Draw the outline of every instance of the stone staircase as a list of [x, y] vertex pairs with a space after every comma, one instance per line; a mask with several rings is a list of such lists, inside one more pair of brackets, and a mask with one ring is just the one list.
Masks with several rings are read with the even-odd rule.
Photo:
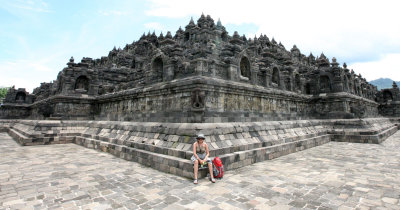
[[[135, 125], [132, 122], [130, 126], [117, 124], [111, 125], [108, 123], [104, 124], [95, 122], [91, 123], [89, 127], [85, 129], [81, 135], [75, 138], [75, 143], [90, 148], [110, 153], [118, 157], [128, 160], [134, 161], [161, 171], [167, 172], [187, 177], [192, 177], [193, 168], [190, 159], [193, 154], [191, 145], [194, 141], [194, 136], [201, 132], [206, 133], [206, 140], [209, 144], [211, 157], [219, 156], [224, 163], [225, 170], [229, 170], [242, 167], [253, 163], [270, 159], [294, 152], [306, 149], [329, 142], [330, 138], [323, 126], [305, 121], [300, 123], [282, 122], [267, 123], [268, 125], [249, 123], [247, 125], [239, 124], [232, 124], [223, 128], [219, 127], [215, 124], [201, 125], [184, 125], [175, 129], [175, 123], [158, 130], [158, 132], [162, 129], [162, 133], [156, 133], [158, 126], [152, 125]], [[184, 126], [186, 135], [177, 135], [182, 132]]]
[[377, 118], [373, 119], [369, 119], [368, 121], [352, 120], [343, 120], [331, 121], [332, 126], [332, 130], [327, 132], [332, 135], [332, 141], [344, 142], [361, 143], [370, 143], [379, 144], [397, 131], [399, 127], [398, 120], [396, 120], [385, 118]]
[[[271, 159], [324, 144], [330, 141], [344, 141], [366, 143], [379, 143], [398, 130], [398, 126], [388, 119], [382, 118], [355, 120], [310, 120], [288, 121], [252, 122], [244, 123], [205, 123], [197, 124], [185, 123], [121, 122], [99, 121], [44, 121], [26, 120], [0, 121], [0, 129], [7, 130], [14, 139], [22, 145], [35, 145], [73, 143], [89, 148], [109, 153], [117, 157], [143, 164], [161, 171], [187, 177], [193, 177], [193, 167], [190, 160], [192, 154], [192, 145], [198, 132], [206, 135], [206, 141], [209, 145], [211, 157], [219, 156], [223, 162], [225, 170], [231, 170], [262, 161]], [[201, 170], [199, 176], [205, 177], [207, 170]]]
[[59, 121], [31, 121], [25, 120], [17, 123], [13, 123], [8, 129], [9, 135], [13, 137], [18, 143], [24, 146], [42, 145], [53, 144], [58, 144], [73, 143], [76, 136], [80, 135], [84, 127], [79, 127], [79, 123], [74, 126], [66, 126]]

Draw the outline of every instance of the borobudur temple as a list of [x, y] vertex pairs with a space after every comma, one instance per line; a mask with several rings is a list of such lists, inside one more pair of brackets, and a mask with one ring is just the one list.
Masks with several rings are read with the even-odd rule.
[[211, 17], [202, 15], [195, 24], [192, 18], [185, 29], [179, 28], [173, 37], [169, 31], [166, 35], [143, 34], [138, 41], [128, 44], [124, 48], [112, 49], [107, 56], [96, 59], [85, 57], [78, 64], [72, 57], [53, 82], [43, 83], [30, 94], [22, 88], [9, 90], [0, 111], [0, 131], [6, 131], [21, 145], [74, 143], [105, 152], [155, 168], [162, 171], [188, 177], [194, 176], [190, 160], [194, 138], [199, 132], [204, 133], [209, 144], [211, 156], [219, 156], [228, 170], [302, 150], [332, 141], [343, 141], [363, 143], [379, 143], [398, 130], [398, 118], [400, 114], [400, 90], [394, 83], [392, 88], [379, 91], [359, 74], [347, 68], [346, 62], [341, 66], [335, 58], [329, 59], [323, 54], [316, 57], [311, 54], [306, 56], [295, 46], [288, 50], [280, 43], [263, 35], [249, 39], [235, 31], [231, 37], [219, 20], [216, 24]]

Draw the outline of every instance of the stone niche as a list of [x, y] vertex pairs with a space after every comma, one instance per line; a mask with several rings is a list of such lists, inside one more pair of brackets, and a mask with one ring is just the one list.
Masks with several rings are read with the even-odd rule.
[[34, 102], [35, 96], [31, 94], [28, 93], [25, 89], [26, 88], [20, 88], [16, 89], [13, 87], [8, 90], [6, 97], [4, 101], [4, 104], [20, 104], [18, 105], [26, 104], [30, 104]]
[[0, 107], [0, 119], [18, 119], [27, 118], [31, 115], [31, 111], [30, 104], [34, 103], [35, 97], [33, 94], [29, 94], [24, 88], [20, 88], [16, 89], [13, 87], [8, 90], [8, 91], [6, 96], [4, 100], [4, 105], [3, 103]]
[[400, 117], [400, 92], [398, 87], [396, 83], [394, 81], [393, 84], [392, 88], [383, 89], [377, 93], [376, 101], [380, 104], [379, 107], [379, 113], [384, 116], [393, 117]]
[[75, 88], [74, 88], [76, 92], [81, 93], [87, 93], [89, 89], [89, 79], [85, 76], [79, 76], [76, 81], [75, 84]]

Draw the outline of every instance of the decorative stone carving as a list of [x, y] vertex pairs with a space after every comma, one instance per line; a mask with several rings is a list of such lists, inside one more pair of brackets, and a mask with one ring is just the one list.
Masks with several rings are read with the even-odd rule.
[[205, 97], [205, 93], [199, 89], [195, 89], [192, 93], [192, 108], [195, 109], [199, 109], [199, 110], [204, 108]]

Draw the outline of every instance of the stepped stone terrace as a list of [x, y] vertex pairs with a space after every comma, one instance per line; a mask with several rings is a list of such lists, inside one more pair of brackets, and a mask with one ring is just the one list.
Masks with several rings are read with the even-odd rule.
[[135, 161], [166, 172], [188, 177], [193, 175], [190, 157], [195, 136], [200, 132], [204, 133], [211, 150], [211, 156], [220, 156], [228, 170], [320, 145], [332, 141], [345, 141], [363, 143], [379, 143], [398, 130], [398, 119], [386, 117], [399, 117], [400, 92], [397, 86], [379, 92], [360, 75], [348, 69], [346, 63], [339, 65], [336, 58], [329, 59], [323, 54], [316, 57], [311, 54], [306, 56], [294, 45], [289, 51], [280, 43], [263, 35], [249, 39], [235, 31], [231, 37], [219, 20], [215, 23], [211, 17], [202, 15], [195, 24], [192, 18], [184, 29], [179, 28], [173, 36], [170, 32], [158, 36], [154, 33], [143, 34], [138, 41], [128, 44], [124, 48], [112, 49], [107, 56], [96, 59], [86, 57], [76, 64], [73, 56], [53, 82], [43, 83], [30, 94], [23, 89], [10, 89], [0, 110], [0, 130], [8, 132], [21, 145], [73, 143], [113, 154], [124, 159]]

